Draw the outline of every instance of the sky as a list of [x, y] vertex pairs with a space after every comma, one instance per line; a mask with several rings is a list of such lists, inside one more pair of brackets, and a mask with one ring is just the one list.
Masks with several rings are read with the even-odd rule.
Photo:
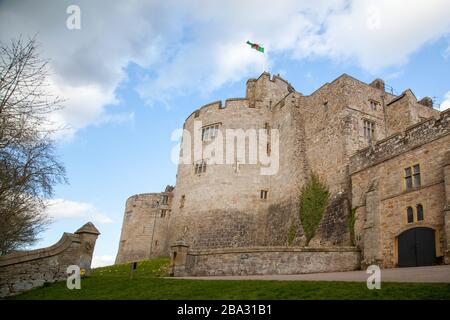
[[[91, 220], [101, 232], [94, 251], [93, 266], [113, 264], [117, 252], [125, 202], [129, 196], [140, 193], [163, 191], [166, 185], [175, 185], [176, 166], [170, 158], [178, 143], [173, 137], [174, 131], [182, 127], [187, 116], [201, 106], [213, 101], [245, 96], [245, 83], [248, 78], [257, 77], [264, 71], [280, 75], [291, 83], [298, 92], [309, 94], [324, 84], [346, 73], [368, 83], [381, 77], [398, 95], [410, 87], [418, 99], [427, 96], [432, 97], [440, 111], [450, 107], [450, 7], [447, 0], [369, 0], [305, 1], [293, 0], [264, 2], [251, 0], [243, 1], [116, 1], [0, 0], [0, 41], [5, 44], [16, 38], [37, 37], [41, 57], [48, 59], [51, 73], [49, 91], [65, 100], [63, 109], [52, 115], [52, 121], [67, 128], [55, 136], [58, 154], [66, 168], [69, 184], [55, 186], [55, 195], [49, 202], [47, 213], [54, 221], [31, 248], [50, 246], [57, 242], [64, 232], [72, 232]], [[246, 44], [247, 39], [265, 47], [265, 54], [252, 49]]]

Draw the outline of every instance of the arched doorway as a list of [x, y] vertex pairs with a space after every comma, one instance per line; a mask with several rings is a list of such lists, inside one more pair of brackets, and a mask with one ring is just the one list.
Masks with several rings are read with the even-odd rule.
[[405, 231], [398, 236], [398, 267], [404, 267], [427, 266], [436, 264], [435, 232], [433, 229], [425, 227], [417, 227]]

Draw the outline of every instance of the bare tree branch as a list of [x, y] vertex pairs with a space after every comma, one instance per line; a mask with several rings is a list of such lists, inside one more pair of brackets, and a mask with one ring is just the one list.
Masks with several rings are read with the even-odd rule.
[[37, 43], [35, 37], [26, 41], [20, 38], [7, 45], [0, 42], [0, 222], [0, 255], [4, 255], [36, 241], [39, 233], [51, 222], [45, 214], [45, 199], [52, 196], [54, 184], [67, 182], [64, 166], [58, 160], [55, 154], [54, 142], [51, 137], [56, 129], [51, 129], [52, 125], [49, 119], [49, 115], [59, 109], [62, 101], [48, 92], [48, 61], [39, 58]]

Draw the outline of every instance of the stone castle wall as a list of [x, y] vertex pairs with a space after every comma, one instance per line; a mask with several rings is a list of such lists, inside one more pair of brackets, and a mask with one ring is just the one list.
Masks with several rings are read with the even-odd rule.
[[[264, 166], [260, 164], [239, 163], [236, 157], [228, 164], [213, 164], [214, 156], [208, 150], [214, 142], [203, 142], [204, 151], [199, 158], [209, 161], [205, 173], [195, 174], [195, 159], [178, 166], [176, 186], [170, 206], [171, 214], [167, 222], [167, 228], [156, 228], [157, 238], [166, 236], [163, 253], [170, 254], [169, 245], [181, 239], [191, 246], [192, 250], [203, 249], [263, 246], [301, 246], [305, 244], [299, 211], [299, 197], [302, 188], [312, 172], [317, 173], [330, 190], [330, 200], [315, 236], [309, 244], [313, 246], [351, 246], [349, 223], [352, 204], [352, 189], [350, 157], [358, 151], [381, 141], [400, 126], [409, 126], [426, 116], [437, 116], [439, 112], [418, 101], [407, 91], [401, 96], [397, 97], [384, 91], [384, 82], [378, 79], [369, 85], [345, 74], [307, 96], [295, 91], [289, 83], [279, 77], [264, 73], [257, 79], [247, 80], [246, 97], [226, 100], [224, 105], [219, 101], [206, 105], [192, 113], [183, 125], [185, 130], [180, 157], [196, 152], [184, 143], [194, 136], [194, 127], [201, 136], [201, 127], [216, 124], [225, 139], [225, 129], [267, 129], [271, 136], [276, 130], [279, 134], [279, 168], [275, 175], [262, 175], [261, 170]], [[147, 253], [150, 234], [143, 228], [143, 232], [131, 233], [129, 248], [118, 251], [131, 252], [142, 245], [132, 244], [142, 238], [142, 243], [147, 243]], [[364, 134], [364, 121], [369, 121], [376, 126], [371, 140]], [[268, 190], [268, 199], [260, 199], [261, 190]], [[401, 112], [394, 107], [398, 102], [405, 106]], [[133, 259], [148, 255], [136, 252]], [[396, 117], [402, 120], [401, 125], [395, 120], [388, 120]], [[295, 234], [294, 239], [289, 239], [292, 229]], [[148, 220], [145, 225], [153, 225]], [[274, 145], [267, 148], [273, 151]]]
[[[188, 164], [182, 164], [178, 165], [176, 188], [174, 192], [173, 215], [170, 224], [169, 238], [172, 243], [180, 238], [190, 243], [192, 247], [209, 248], [262, 245], [264, 241], [265, 217], [270, 199], [264, 200], [260, 199], [260, 190], [270, 190], [270, 176], [260, 174], [261, 167], [260, 163], [250, 164], [247, 152], [246, 161], [238, 161], [236, 147], [234, 158], [231, 163], [211, 164], [213, 157], [206, 150], [211, 142], [203, 142], [204, 153], [201, 157], [209, 162], [205, 173], [195, 174], [194, 168], [195, 160]], [[202, 127], [219, 123], [219, 132], [224, 137], [223, 154], [222, 160], [226, 159], [226, 150], [227, 142], [225, 129], [240, 129], [244, 131], [251, 129], [263, 129], [267, 126], [271, 126], [271, 106], [283, 98], [288, 92], [289, 87], [287, 83], [276, 78], [270, 80], [268, 74], [263, 74], [258, 80], [249, 80], [247, 93], [248, 97], [241, 99], [228, 99], [223, 107], [220, 103], [215, 103], [204, 106], [192, 114], [185, 122], [184, 129], [188, 131], [194, 136], [194, 124], [200, 122]], [[188, 138], [184, 135], [182, 140], [186, 142]], [[249, 143], [247, 139], [246, 146], [247, 151]], [[191, 153], [193, 156], [194, 150], [192, 145]], [[183, 147], [183, 153], [188, 151]]]
[[450, 111], [439, 112], [437, 117], [432, 117], [415, 124], [410, 125], [404, 132], [399, 132], [377, 142], [372, 146], [360, 150], [351, 157], [350, 173], [354, 173], [374, 165], [420, 146], [447, 134], [450, 129]]
[[360, 254], [358, 249], [354, 247], [309, 248], [305, 247], [258, 247], [191, 250], [185, 246], [172, 246], [174, 254], [171, 263], [171, 271], [174, 276], [210, 276], [233, 275], [263, 275], [286, 274], [298, 274], [324, 272], [334, 272], [358, 270], [360, 261]]
[[387, 105], [386, 109], [387, 113], [388, 131], [388, 135], [391, 135], [397, 132], [404, 132], [412, 123], [418, 123], [425, 119], [429, 118], [433, 116], [438, 116], [438, 111], [432, 108], [432, 100], [430, 105], [425, 105], [417, 101], [411, 90], [406, 90], [398, 97], [389, 103]]
[[30, 290], [36, 287], [42, 286], [46, 283], [50, 283], [68, 279], [67, 267], [71, 265], [76, 265], [83, 269], [86, 275], [90, 275], [91, 262], [96, 240], [100, 233], [91, 223], [87, 223], [73, 234], [69, 233], [64, 233], [61, 239], [54, 245], [46, 248], [22, 252], [15, 253], [0, 257], [0, 297], [3, 297], [16, 294]]
[[[444, 168], [446, 164], [446, 155], [450, 150], [450, 111], [442, 112], [437, 119], [433, 117], [408, 128], [405, 132], [392, 136], [377, 143], [372, 147], [360, 151], [351, 158], [352, 204], [357, 218], [355, 229], [357, 244], [363, 251], [364, 264], [378, 263], [385, 267], [394, 267], [397, 263], [397, 237], [402, 231], [421, 226], [432, 228], [435, 232], [436, 244], [436, 258], [442, 257], [447, 249], [448, 244], [444, 211], [447, 205], [446, 196], [450, 189], [445, 186]], [[421, 187], [406, 190], [403, 169], [419, 163], [421, 172]], [[419, 221], [415, 218], [413, 223], [407, 223], [407, 207], [416, 208], [417, 204], [422, 204], [424, 211], [424, 221]]]
[[[170, 207], [172, 199], [172, 192], [164, 192], [160, 193], [150, 193], [135, 195], [129, 198], [126, 203], [125, 212], [123, 220], [120, 240], [118, 254], [116, 258], [116, 263], [118, 264], [130, 261], [136, 261], [150, 258], [151, 257], [167, 255], [168, 249], [168, 240], [167, 236], [168, 228], [168, 221], [171, 215]], [[167, 203], [164, 202], [163, 196], [167, 196]]]

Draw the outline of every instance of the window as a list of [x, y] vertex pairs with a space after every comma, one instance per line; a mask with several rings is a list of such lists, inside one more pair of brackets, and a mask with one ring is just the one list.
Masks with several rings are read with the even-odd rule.
[[422, 221], [424, 220], [424, 216], [423, 207], [421, 204], [418, 204], [416, 208], [417, 210], [417, 221]]
[[238, 161], [236, 161], [235, 171], [237, 174], [240, 170], [240, 162]]
[[162, 203], [163, 205], [167, 205], [168, 203], [168, 195], [163, 195], [162, 199]]
[[195, 174], [199, 174], [207, 172], [206, 171], [206, 160], [205, 162], [204, 160], [200, 162], [195, 164]]
[[180, 208], [183, 208], [184, 207], [185, 199], [185, 195], [182, 195], [180, 202]]
[[413, 166], [413, 175], [414, 187], [419, 187], [421, 185], [420, 170], [420, 164], [419, 166], [418, 164]]
[[412, 172], [410, 166], [409, 168], [405, 168], [405, 183], [406, 189], [411, 189], [413, 187], [412, 178]]
[[206, 141], [214, 139], [217, 135], [218, 130], [219, 128], [219, 124], [213, 124], [215, 125], [210, 125], [202, 128], [202, 141]]
[[413, 223], [414, 220], [413, 215], [413, 209], [412, 207], [408, 207], [407, 210], [407, 223]]
[[364, 120], [364, 137], [370, 141], [372, 141], [374, 138], [375, 127], [375, 123], [371, 121], [367, 120]]
[[370, 100], [370, 107], [372, 111], [376, 111], [378, 105], [379, 107], [380, 103], [376, 101], [372, 100]]
[[265, 200], [266, 198], [267, 200], [268, 192], [267, 190], [261, 190], [260, 198]]
[[162, 209], [161, 212], [160, 218], [161, 216], [161, 218], [165, 218], [167, 214], [168, 210], [166, 209]]
[[419, 163], [418, 164], [411, 167], [404, 168], [405, 172], [405, 186], [408, 191], [414, 187], [418, 187], [421, 186], [420, 167]]

